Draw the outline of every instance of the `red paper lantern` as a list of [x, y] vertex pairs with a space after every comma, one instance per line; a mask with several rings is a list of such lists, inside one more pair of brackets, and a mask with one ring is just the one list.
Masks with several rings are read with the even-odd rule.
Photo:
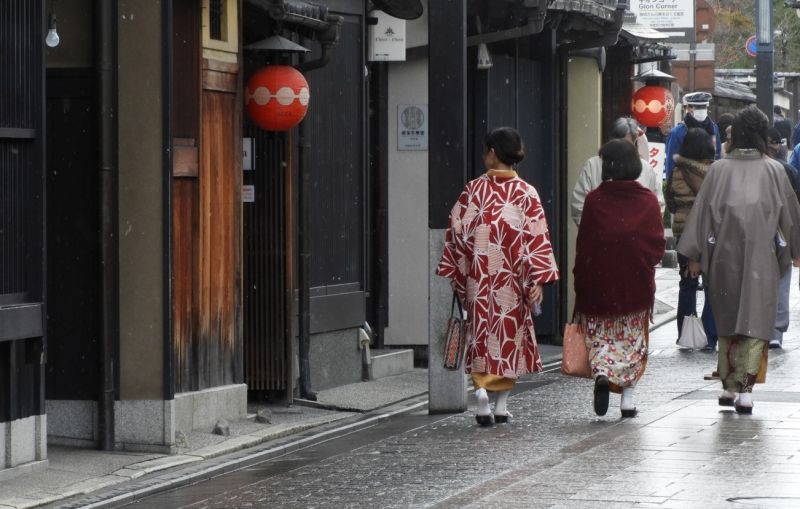
[[674, 111], [675, 103], [674, 99], [669, 90], [663, 87], [650, 85], [638, 89], [634, 94], [632, 100], [632, 116], [641, 124], [650, 127], [657, 127], [671, 119]]
[[286, 131], [297, 125], [305, 117], [310, 99], [309, 86], [303, 75], [293, 67], [281, 65], [271, 65], [262, 68], [254, 73], [247, 82], [245, 93], [245, 103], [247, 112], [251, 120], [262, 129], [270, 131]]

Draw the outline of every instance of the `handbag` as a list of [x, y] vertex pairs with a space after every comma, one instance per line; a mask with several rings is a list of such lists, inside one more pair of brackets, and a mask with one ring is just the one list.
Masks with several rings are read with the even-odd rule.
[[681, 334], [678, 340], [678, 345], [685, 348], [695, 349], [699, 349], [704, 347], [708, 344], [706, 335], [700, 318], [695, 315], [689, 315], [684, 317]]
[[[465, 323], [461, 304], [454, 291], [451, 309], [451, 314], [448, 323], [444, 346], [443, 363], [445, 369], [452, 370], [456, 370], [460, 369], [464, 353], [466, 340], [465, 335]], [[459, 313], [456, 316], [456, 307]]]
[[577, 323], [569, 323], [565, 325], [563, 340], [563, 348], [561, 368], [561, 373], [569, 376], [585, 378], [592, 378], [589, 360], [589, 353], [585, 342], [584, 335]]

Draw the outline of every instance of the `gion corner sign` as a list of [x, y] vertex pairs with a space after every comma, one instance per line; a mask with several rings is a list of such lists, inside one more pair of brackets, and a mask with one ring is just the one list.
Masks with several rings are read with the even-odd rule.
[[637, 23], [644, 24], [669, 36], [672, 42], [689, 42], [694, 31], [695, 17], [695, 0], [631, 0], [630, 9], [637, 17]]

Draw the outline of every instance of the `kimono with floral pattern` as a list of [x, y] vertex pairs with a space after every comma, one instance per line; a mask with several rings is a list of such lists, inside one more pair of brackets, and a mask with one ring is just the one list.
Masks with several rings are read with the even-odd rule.
[[466, 329], [467, 349], [465, 367], [467, 373], [484, 373], [513, 379], [530, 372], [540, 371], [542, 367], [532, 321], [532, 304], [529, 293], [533, 285], [554, 282], [560, 277], [553, 254], [546, 220], [538, 194], [534, 187], [517, 177], [503, 178], [484, 175], [468, 183], [450, 213], [443, 253], [436, 274], [451, 279], [454, 288], [468, 315]]

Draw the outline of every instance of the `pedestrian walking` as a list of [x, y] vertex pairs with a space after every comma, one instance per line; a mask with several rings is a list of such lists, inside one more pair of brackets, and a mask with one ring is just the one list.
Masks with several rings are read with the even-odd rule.
[[642, 169], [636, 150], [630, 143], [620, 140], [612, 140], [599, 149], [602, 162], [602, 184], [586, 196], [583, 218], [578, 229], [574, 272], [575, 304], [574, 320], [584, 332], [594, 381], [594, 410], [599, 416], [607, 413], [610, 391], [622, 394], [620, 409], [623, 417], [633, 417], [638, 413], [633, 401], [634, 387], [643, 374], [647, 363], [648, 334], [655, 293], [655, 267], [662, 258], [665, 246], [664, 232], [658, 202], [655, 196], [636, 181]]
[[672, 129], [667, 137], [665, 149], [665, 176], [668, 181], [674, 168], [674, 155], [678, 153], [683, 143], [683, 139], [690, 128], [702, 128], [712, 136], [715, 146], [715, 160], [721, 156], [721, 146], [722, 138], [717, 125], [708, 115], [708, 108], [712, 99], [712, 94], [705, 92], [694, 92], [685, 95], [682, 100], [686, 113], [684, 117], [684, 121], [679, 123]]
[[713, 163], [696, 198], [677, 247], [678, 251], [689, 259], [688, 269], [691, 276], [708, 275], [709, 292], [719, 337], [718, 370], [723, 389], [718, 401], [721, 406], [734, 406], [738, 413], [751, 414], [753, 409], [752, 393], [754, 384], [766, 376], [767, 343], [773, 336], [775, 322], [778, 280], [800, 253], [800, 207], [784, 170], [778, 162], [766, 157], [768, 117], [753, 105], [737, 113], [732, 127], [730, 152], [725, 159]]
[[[790, 322], [789, 315], [789, 304], [791, 284], [792, 269], [790, 265], [781, 275], [778, 285], [777, 309], [773, 334], [768, 346], [773, 349], [782, 348], [783, 336], [787, 330]], [[791, 185], [796, 198], [800, 192], [800, 175], [797, 169], [790, 165], [781, 156], [782, 150], [786, 148], [783, 143], [782, 134], [774, 127], [767, 130], [767, 154], [782, 165]]]
[[727, 112], [720, 114], [717, 120], [718, 130], [720, 136], [721, 146], [720, 157], [724, 157], [727, 152], [727, 148], [730, 130], [734, 117], [732, 113]]
[[[514, 167], [524, 159], [524, 147], [519, 133], [511, 127], [499, 127], [490, 132], [485, 139], [484, 156], [485, 174], [467, 183], [450, 214], [443, 253], [436, 274], [451, 279], [451, 285], [467, 311], [466, 334], [467, 344], [465, 370], [472, 378], [478, 403], [476, 419], [481, 426], [507, 422], [510, 414], [507, 410], [507, 397], [519, 376], [542, 369], [532, 318], [532, 310], [543, 301], [543, 285], [554, 283], [560, 276], [553, 254], [546, 218], [536, 189], [518, 176]], [[489, 392], [496, 396], [493, 414], [489, 404]]]
[[[645, 187], [656, 195], [662, 214], [664, 209], [664, 198], [661, 178], [651, 167], [646, 159], [641, 157], [641, 146], [647, 146], [647, 138], [634, 119], [627, 117], [622, 117], [615, 120], [610, 131], [610, 139], [619, 139], [627, 141], [636, 147], [639, 153], [642, 170], [637, 180]], [[598, 154], [588, 159], [584, 164], [572, 192], [571, 201], [571, 215], [576, 225], [580, 224], [585, 199], [588, 193], [597, 188], [602, 183], [602, 161]]]
[[[706, 130], [699, 128], [691, 128], [686, 133], [679, 153], [674, 156], [674, 170], [667, 184], [669, 188], [668, 195], [668, 205], [672, 214], [672, 230], [676, 243], [679, 242], [686, 221], [701, 186], [715, 155], [713, 140]], [[697, 292], [699, 288], [699, 279], [688, 274], [688, 259], [679, 253], [678, 260], [680, 277], [677, 314], [677, 330], [679, 339], [683, 329], [684, 317], [697, 314]], [[705, 299], [701, 317], [708, 342], [704, 350], [714, 351], [717, 344], [717, 335], [710, 302], [708, 298], [708, 285], [704, 284]]]
[[793, 131], [791, 121], [784, 117], [782, 108], [778, 105], [773, 106], [773, 128], [777, 130], [780, 135], [780, 139], [785, 141], [787, 146], [792, 142], [792, 132]]

